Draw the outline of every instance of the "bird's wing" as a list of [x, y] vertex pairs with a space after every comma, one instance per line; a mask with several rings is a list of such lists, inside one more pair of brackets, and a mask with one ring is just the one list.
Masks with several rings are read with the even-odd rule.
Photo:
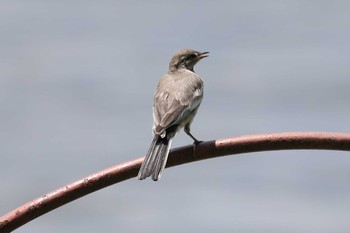
[[186, 108], [186, 106], [182, 105], [181, 102], [168, 92], [162, 92], [160, 93], [155, 95], [155, 103], [156, 103], [153, 108], [155, 131], [156, 133], [160, 133], [165, 129], [172, 125], [182, 114]]
[[181, 124], [183, 120], [187, 119], [192, 112], [197, 108], [198, 108], [201, 102], [202, 96], [203, 83], [196, 74], [193, 73], [189, 75], [187, 74], [180, 78], [174, 79], [168, 75], [163, 77], [158, 86], [154, 99], [153, 113], [155, 129], [154, 127], [155, 133], [161, 133], [165, 129], [173, 125], [177, 124]]

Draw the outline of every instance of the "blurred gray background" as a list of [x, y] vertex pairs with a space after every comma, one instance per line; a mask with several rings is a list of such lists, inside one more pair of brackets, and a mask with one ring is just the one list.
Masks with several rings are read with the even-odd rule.
[[[151, 141], [152, 118], [151, 113], [152, 98], [159, 79], [166, 71], [169, 60], [175, 51], [186, 47], [210, 52], [210, 57], [200, 62], [195, 69], [205, 82], [205, 97], [191, 130], [200, 140], [207, 140], [259, 133], [297, 131], [322, 131], [349, 132], [350, 66], [350, 3], [346, 1], [304, 1], [300, 0], [278, 1], [108, 1], [5, 1], [0, 2], [0, 215], [68, 183], [107, 167], [143, 156]], [[94, 193], [42, 216], [17, 230], [22, 233], [33, 232], [205, 232], [275, 233], [288, 232], [346, 233], [350, 231], [350, 153], [333, 151], [279, 151], [274, 152], [243, 154], [188, 164], [166, 170], [160, 182], [129, 180]], [[193, 142], [181, 131], [174, 140], [173, 147], [187, 145]]]

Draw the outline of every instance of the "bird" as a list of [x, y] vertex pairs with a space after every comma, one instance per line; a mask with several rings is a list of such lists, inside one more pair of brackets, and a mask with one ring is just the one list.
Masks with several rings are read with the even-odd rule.
[[194, 66], [202, 59], [208, 56], [208, 52], [201, 52], [191, 49], [183, 49], [176, 52], [172, 57], [169, 63], [168, 71], [159, 81], [153, 100], [153, 139], [143, 162], [140, 168], [137, 179], [142, 180], [151, 176], [152, 180], [156, 181], [160, 179], [166, 164], [172, 141], [175, 135], [183, 128], [185, 133], [194, 141], [194, 147], [201, 142], [194, 137], [191, 133], [190, 127], [201, 103], [203, 96], [203, 81], [194, 71]]

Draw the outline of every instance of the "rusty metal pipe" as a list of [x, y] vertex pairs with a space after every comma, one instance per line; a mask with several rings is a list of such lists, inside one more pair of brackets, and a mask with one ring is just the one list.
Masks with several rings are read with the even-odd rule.
[[[262, 151], [300, 149], [313, 149], [350, 151], [350, 134], [341, 133], [299, 132], [289, 132], [287, 133], [275, 133], [243, 136], [204, 142], [197, 145], [195, 156], [193, 153], [193, 146], [191, 145], [174, 149], [170, 152], [167, 165], [169, 167], [191, 162], [212, 158], [228, 155]], [[111, 185], [137, 176], [138, 170], [144, 158], [139, 158], [134, 160], [113, 166], [64, 186], [27, 203], [0, 217], [0, 232], [10, 232], [16, 229], [30, 221], [52, 210], [88, 194]]]

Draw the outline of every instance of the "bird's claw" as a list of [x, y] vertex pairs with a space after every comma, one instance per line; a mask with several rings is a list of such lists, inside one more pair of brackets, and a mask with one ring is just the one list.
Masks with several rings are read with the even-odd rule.
[[193, 150], [193, 157], [196, 158], [196, 149], [197, 145], [198, 145], [204, 141], [194, 140], [192, 148]]

